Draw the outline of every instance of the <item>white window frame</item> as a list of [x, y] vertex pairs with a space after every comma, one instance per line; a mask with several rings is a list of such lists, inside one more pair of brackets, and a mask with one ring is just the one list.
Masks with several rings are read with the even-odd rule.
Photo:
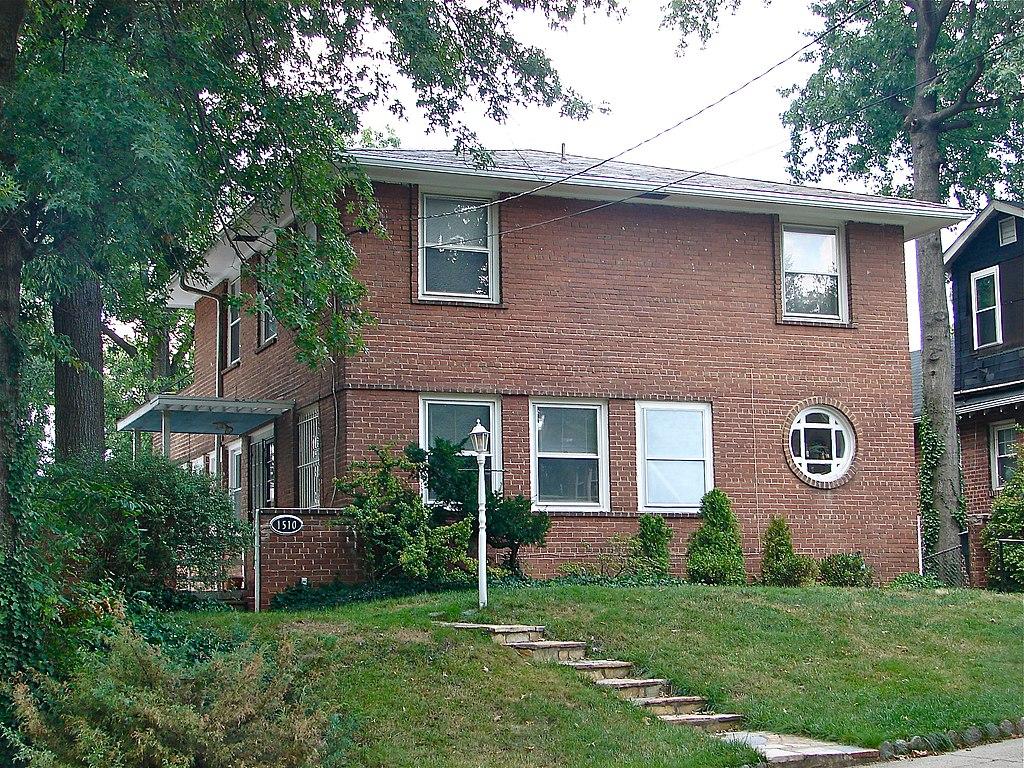
[[[1006, 246], [1017, 242], [1017, 227], [1015, 217], [1010, 217], [1000, 219], [997, 224], [998, 230], [999, 243], [1000, 247]], [[1009, 222], [1009, 232], [1006, 231], [1005, 226]]]
[[[814, 405], [803, 408], [791, 421], [787, 430], [785, 450], [801, 478], [818, 483], [835, 483], [846, 478], [851, 471], [856, 457], [857, 445], [857, 436], [851, 421], [846, 415], [836, 408], [825, 405]], [[792, 435], [799, 421], [803, 419], [804, 423], [801, 429], [800, 445], [802, 455], [807, 451], [802, 431], [808, 427], [805, 417], [809, 412], [821, 412], [827, 414], [838, 423], [845, 435], [846, 449], [844, 459], [810, 460], [804, 455], [798, 458], [792, 454]], [[819, 475], [808, 472], [804, 465], [809, 463], [816, 464], [830, 463], [839, 465], [833, 467], [833, 471], [825, 475]], [[832, 456], [836, 454], [834, 432], [831, 425], [811, 423], [811, 428], [829, 429], [832, 434]]]
[[1018, 429], [1018, 439], [1021, 439], [1021, 434], [1017, 422], [1013, 420], [1009, 420], [990, 424], [989, 429], [989, 443], [990, 473], [991, 485], [993, 490], [998, 491], [1003, 487], [1003, 483], [1000, 481], [998, 469], [998, 442], [997, 437], [999, 431], [1009, 428]]
[[[971, 283], [971, 310], [973, 342], [975, 350], [1002, 344], [1003, 339], [1002, 332], [999, 264], [988, 268], [971, 273], [970, 277]], [[978, 309], [977, 282], [988, 277], [992, 277], [994, 284], [994, 306], [980, 311], [995, 311], [995, 318], [996, 340], [987, 344], [979, 345], [978, 330]]]
[[242, 481], [243, 463], [242, 441], [238, 440], [227, 447], [227, 489], [228, 493], [240, 516], [243, 510], [243, 492]]
[[[781, 222], [780, 241], [781, 254], [780, 263], [780, 284], [779, 289], [781, 297], [783, 319], [836, 324], [844, 324], [849, 322], [849, 302], [847, 257], [845, 243], [845, 229], [843, 225], [829, 226], [808, 225], [795, 222]], [[836, 236], [838, 297], [839, 315], [822, 315], [791, 312], [787, 310], [785, 252], [785, 234], [787, 230], [797, 232], [820, 234], [832, 234]]]
[[[225, 361], [228, 366], [238, 363], [241, 357], [241, 335], [240, 337], [242, 311], [240, 307], [227, 306], [227, 325], [225, 339]], [[227, 288], [227, 296], [236, 298], [241, 292], [240, 277], [229, 282]], [[232, 340], [233, 335], [237, 337], [238, 342], [237, 347], [238, 352], [235, 358], [231, 358]]]
[[[268, 305], [268, 309], [259, 311], [258, 324], [258, 343], [261, 346], [278, 337], [278, 325], [277, 320], [267, 302], [267, 296], [261, 287], [259, 294], [263, 303]], [[261, 257], [265, 266], [271, 260], [271, 254], [266, 254]], [[273, 322], [273, 332], [268, 334], [268, 326], [271, 321]], [[272, 259], [276, 262], [276, 255]]]
[[[608, 419], [608, 407], [606, 401], [574, 398], [531, 398], [530, 405], [531, 500], [535, 509], [552, 512], [567, 511], [577, 511], [610, 512], [610, 473]], [[548, 453], [540, 454], [538, 449], [537, 430], [537, 411], [539, 407], [558, 407], [597, 410], [599, 485], [599, 503], [572, 502], [545, 502], [539, 499], [539, 472], [538, 467], [540, 458], [578, 458], [593, 459], [592, 454]]]
[[647, 462], [646, 449], [646, 414], [650, 411], [681, 411], [700, 412], [703, 417], [703, 457], [680, 457], [674, 460], [700, 460], [704, 462], [705, 470], [705, 492], [714, 489], [712, 407], [711, 403], [663, 401], [636, 401], [636, 439], [638, 494], [638, 509], [643, 512], [681, 511], [695, 513], [699, 511], [699, 504], [694, 506], [685, 505], [648, 503], [646, 498], [647, 480], [646, 466]]
[[[320, 464], [321, 458], [319, 405], [313, 404], [299, 411], [296, 423], [296, 475], [297, 479], [296, 498], [298, 507], [306, 509], [320, 508], [321, 499], [321, 485]], [[303, 462], [303, 436], [308, 436], [312, 442], [307, 452], [307, 460]], [[307, 498], [303, 498], [307, 493], [311, 494]]]
[[[422, 300], [478, 303], [483, 304], [496, 304], [500, 302], [500, 282], [498, 248], [497, 218], [494, 214], [495, 202], [489, 198], [473, 198], [460, 195], [430, 190], [421, 192], [419, 199], [419, 237], [418, 260], [418, 298]], [[426, 240], [426, 202], [427, 198], [439, 198], [464, 203], [468, 207], [486, 204], [488, 242], [486, 247], [476, 246], [460, 246], [459, 250], [473, 251], [488, 254], [488, 282], [489, 292], [487, 296], [449, 292], [427, 291], [426, 284], [426, 249], [431, 246]]]
[[[491, 490], [496, 493], [500, 492], [503, 480], [502, 467], [501, 408], [501, 398], [497, 396], [463, 393], [425, 393], [420, 395], [419, 404], [419, 445], [425, 452], [430, 450], [428, 435], [428, 408], [430, 404], [449, 405], [477, 405], [489, 407], [491, 415], [491, 424], [488, 455], [491, 459]], [[421, 493], [425, 502], [428, 501], [428, 490], [425, 483], [421, 483]], [[476, 456], [476, 452], [468, 448], [460, 453], [464, 456]]]

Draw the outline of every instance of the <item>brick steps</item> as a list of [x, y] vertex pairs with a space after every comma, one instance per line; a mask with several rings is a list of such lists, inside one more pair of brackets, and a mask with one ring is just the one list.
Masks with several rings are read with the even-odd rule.
[[647, 679], [621, 678], [605, 678], [593, 682], [600, 687], [612, 690], [620, 697], [632, 701], [639, 698], [646, 698], [662, 696], [670, 693], [671, 687], [668, 680], [659, 678]]
[[677, 715], [695, 713], [704, 710], [708, 705], [707, 699], [699, 696], [671, 695], [670, 696], [644, 697], [634, 699], [633, 703], [648, 710], [653, 714], [660, 715]]
[[566, 664], [595, 681], [603, 679], [620, 677], [633, 669], [633, 663], [615, 660], [594, 660], [584, 659], [579, 661], [571, 661]]
[[673, 724], [689, 725], [710, 732], [718, 732], [735, 730], [739, 727], [743, 720], [742, 716], [737, 714], [707, 713], [688, 713], [684, 714], [664, 714], [658, 716], [662, 721]]
[[542, 661], [568, 662], [582, 660], [586, 652], [586, 643], [573, 641], [538, 640], [536, 641], [504, 643], [509, 647], [513, 648], [521, 653]]

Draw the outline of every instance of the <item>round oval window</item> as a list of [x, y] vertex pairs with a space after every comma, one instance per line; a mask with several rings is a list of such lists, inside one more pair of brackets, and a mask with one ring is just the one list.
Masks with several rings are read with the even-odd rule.
[[855, 450], [855, 435], [849, 420], [837, 410], [822, 406], [813, 406], [803, 410], [795, 417], [790, 429], [790, 453], [794, 467], [803, 478], [812, 482], [829, 483], [839, 480], [845, 476], [851, 467]]

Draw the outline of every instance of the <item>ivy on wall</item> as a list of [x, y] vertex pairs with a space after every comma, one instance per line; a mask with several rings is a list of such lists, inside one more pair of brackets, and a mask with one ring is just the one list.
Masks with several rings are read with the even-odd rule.
[[[931, 424], [927, 414], [924, 414], [918, 428], [918, 438], [920, 449], [920, 462], [918, 471], [919, 487], [919, 510], [921, 521], [921, 535], [925, 556], [934, 553], [939, 539], [939, 517], [934, 505], [935, 479], [936, 470], [940, 462], [944, 449], [938, 433]], [[962, 492], [963, 484], [962, 463], [960, 469], [960, 482], [961, 492], [958, 498], [957, 510], [954, 519], [962, 531], [967, 529], [966, 502]]]

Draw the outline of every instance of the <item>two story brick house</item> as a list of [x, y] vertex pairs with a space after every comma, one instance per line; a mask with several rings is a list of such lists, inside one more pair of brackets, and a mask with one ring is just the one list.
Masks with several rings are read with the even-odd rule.
[[772, 515], [786, 515], [798, 550], [816, 555], [860, 549], [883, 580], [918, 568], [916, 493], [903, 255], [904, 241], [960, 221], [961, 211], [932, 204], [584, 158], [530, 151], [495, 152], [493, 166], [480, 170], [449, 151], [369, 150], [358, 152], [386, 217], [388, 240], [357, 234], [358, 276], [370, 292], [365, 306], [379, 321], [366, 331], [366, 351], [313, 372], [297, 364], [288, 334], [269, 318], [221, 308], [218, 296], [239, 290], [238, 244], [225, 241], [210, 252], [207, 292], [175, 290], [171, 303], [196, 310], [196, 381], [181, 397], [160, 396], [121, 422], [122, 429], [164, 430], [164, 446], [181, 459], [220, 465], [241, 508], [266, 523], [278, 508], [302, 508], [303, 530], [287, 537], [263, 528], [257, 560], [259, 601], [297, 579], [359, 578], [355, 544], [343, 530], [322, 523], [341, 502], [331, 482], [374, 443], [463, 439], [478, 419], [493, 433], [489, 481], [550, 511], [553, 522], [547, 545], [524, 554], [531, 575], [553, 575], [564, 561], [589, 559], [614, 536], [634, 533], [639, 515], [663, 514], [673, 526], [673, 569], [682, 573], [686, 539], [695, 527], [702, 493], [717, 486], [733, 498], [751, 571], [756, 574], [762, 533]]

